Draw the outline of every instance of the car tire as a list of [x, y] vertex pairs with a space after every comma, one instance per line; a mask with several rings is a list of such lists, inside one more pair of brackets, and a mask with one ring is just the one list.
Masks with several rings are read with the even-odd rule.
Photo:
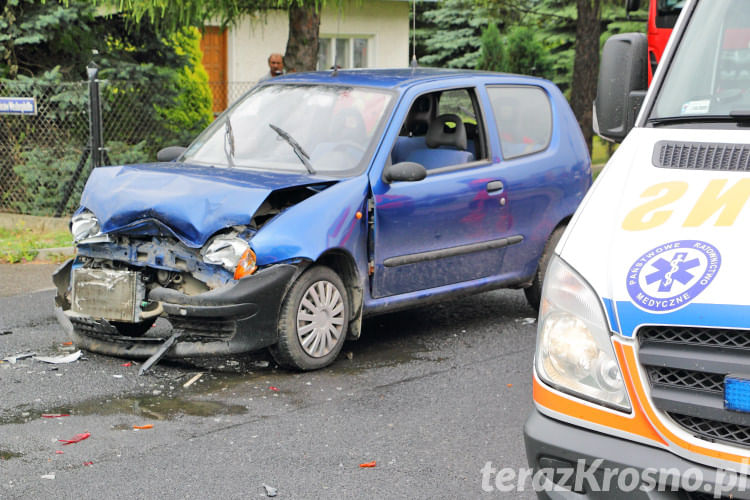
[[120, 335], [131, 337], [140, 337], [146, 334], [156, 321], [156, 318], [152, 318], [145, 321], [137, 323], [130, 323], [110, 321], [109, 323], [114, 327]]
[[556, 228], [551, 234], [545, 245], [543, 252], [539, 260], [538, 266], [533, 277], [531, 285], [523, 290], [530, 306], [538, 312], [541, 299], [544, 276], [545, 276], [549, 261], [566, 227], [564, 224]]
[[278, 364], [283, 367], [304, 371], [320, 369], [332, 363], [342, 349], [346, 337], [349, 318], [349, 298], [345, 287], [339, 276], [330, 268], [322, 266], [315, 266], [303, 273], [294, 283], [288, 292], [282, 304], [278, 321], [278, 343], [269, 349]]

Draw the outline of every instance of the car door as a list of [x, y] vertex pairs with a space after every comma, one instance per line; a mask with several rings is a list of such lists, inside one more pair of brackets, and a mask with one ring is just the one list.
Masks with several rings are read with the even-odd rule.
[[[414, 161], [424, 162], [428, 175], [420, 181], [387, 183], [381, 178], [371, 178], [374, 202], [372, 296], [377, 298], [442, 287], [498, 274], [503, 270], [502, 261], [506, 248], [520, 241], [509, 215], [508, 198], [499, 157], [491, 155], [487, 135], [487, 127], [479, 93], [475, 86], [437, 90], [414, 95], [409, 103], [410, 109], [395, 142], [388, 162]], [[451, 124], [442, 119], [446, 114], [461, 122], [467, 132], [466, 151], [443, 145], [430, 147], [423, 144], [433, 130], [451, 131]]]

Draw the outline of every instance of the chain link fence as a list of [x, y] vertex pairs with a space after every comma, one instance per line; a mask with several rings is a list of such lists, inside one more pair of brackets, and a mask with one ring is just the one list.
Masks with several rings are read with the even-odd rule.
[[[37, 114], [0, 114], [0, 212], [34, 215], [69, 215], [77, 208], [81, 193], [92, 167], [89, 106], [89, 82], [55, 83], [51, 84], [25, 80], [19, 81], [0, 80], [0, 98], [35, 98]], [[175, 89], [164, 90], [161, 82], [139, 86], [132, 82], [103, 80], [99, 82], [103, 147], [102, 164], [125, 164], [155, 161], [157, 150], [172, 145], [187, 145], [191, 137], [183, 131], [169, 129], [161, 111], [172, 104], [168, 97]], [[255, 82], [224, 82], [210, 84], [213, 96], [213, 111], [218, 114], [253, 86]]]

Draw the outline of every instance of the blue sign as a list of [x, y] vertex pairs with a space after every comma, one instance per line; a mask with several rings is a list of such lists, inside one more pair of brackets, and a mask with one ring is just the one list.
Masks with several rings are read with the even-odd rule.
[[37, 115], [37, 110], [36, 101], [35, 97], [0, 97], [0, 114], [29, 115]]
[[645, 253], [629, 268], [627, 276], [627, 288], [632, 301], [640, 308], [655, 312], [668, 312], [685, 306], [701, 293], [714, 279], [721, 265], [721, 257], [719, 251], [713, 246], [700, 240], [680, 240], [661, 245]]
[[725, 378], [725, 408], [729, 410], [744, 412], [750, 412], [750, 380], [746, 377], [727, 375]]

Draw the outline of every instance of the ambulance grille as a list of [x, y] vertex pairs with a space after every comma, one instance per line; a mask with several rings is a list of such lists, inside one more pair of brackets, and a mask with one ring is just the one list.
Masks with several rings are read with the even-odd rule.
[[662, 168], [725, 171], [750, 171], [750, 146], [743, 144], [699, 143], [694, 143], [659, 141], [655, 146], [652, 159], [654, 166]]
[[724, 408], [724, 377], [730, 374], [750, 374], [750, 330], [737, 330], [671, 326], [643, 326], [637, 332], [639, 361], [647, 376], [647, 381], [651, 390], [651, 399], [655, 407], [668, 415], [673, 422], [697, 438], [710, 442], [717, 442], [750, 448], [750, 413], [731, 411]]

